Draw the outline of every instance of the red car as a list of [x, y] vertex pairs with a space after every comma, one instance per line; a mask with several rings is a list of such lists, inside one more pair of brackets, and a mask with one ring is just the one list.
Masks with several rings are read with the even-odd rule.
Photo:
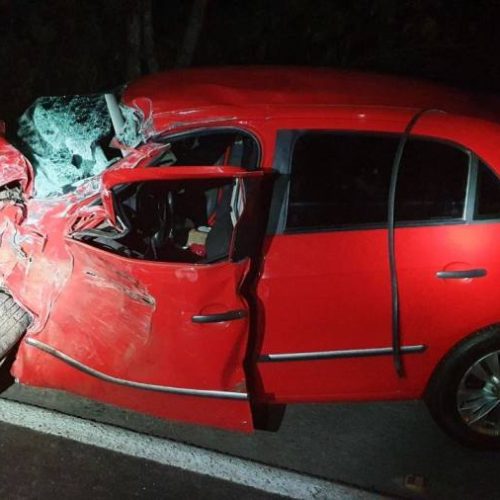
[[6, 141], [0, 142], [0, 210], [1, 340], [4, 354], [21, 339], [11, 372], [19, 383], [54, 388], [160, 417], [245, 431], [275, 427], [286, 404], [301, 402], [388, 400], [424, 398], [439, 425], [466, 445], [500, 448], [500, 166], [500, 128], [491, 109], [470, 96], [431, 84], [383, 76], [303, 68], [222, 68], [173, 71], [144, 78], [126, 87], [121, 102], [141, 110], [150, 131], [144, 144], [124, 150], [125, 157], [60, 195], [39, 198], [31, 164]]

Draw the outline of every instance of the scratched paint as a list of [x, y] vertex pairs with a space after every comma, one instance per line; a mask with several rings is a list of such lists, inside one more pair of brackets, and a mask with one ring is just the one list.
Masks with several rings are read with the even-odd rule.
[[61, 349], [67, 354], [92, 365], [95, 369], [101, 369], [112, 373], [116, 370], [126, 371], [129, 364], [133, 363], [138, 349], [145, 346], [149, 341], [152, 320], [156, 307], [155, 300], [144, 285], [130, 275], [125, 268], [117, 266], [102, 257], [99, 252], [89, 252], [85, 246], [77, 243], [68, 242], [67, 246], [72, 258], [73, 267], [64, 285], [64, 292], [52, 306], [48, 320], [38, 336], [51, 346]]
[[[29, 141], [32, 134], [39, 136], [28, 159], [5, 141], [0, 142], [0, 189], [12, 184], [22, 186], [23, 200], [0, 199], [0, 283], [33, 318], [25, 337], [36, 339], [90, 368], [107, 376], [146, 384], [227, 393], [247, 391], [243, 360], [246, 353], [248, 324], [246, 319], [224, 324], [214, 324], [202, 328], [190, 319], [197, 314], [247, 308], [238, 290], [248, 270], [248, 261], [196, 267], [177, 263], [162, 263], [122, 257], [106, 250], [91, 246], [84, 240], [92, 231], [115, 235], [124, 227], [110, 215], [108, 193], [103, 178], [105, 172], [144, 168], [171, 146], [154, 142], [157, 123], [150, 100], [139, 96], [122, 109], [131, 127], [111, 142], [124, 157], [103, 159], [101, 137], [109, 122], [96, 117], [96, 130], [90, 130], [92, 119], [84, 124], [84, 131], [76, 133], [78, 117], [69, 119], [53, 101], [41, 101], [26, 119], [21, 137]], [[250, 431], [252, 427], [250, 403], [247, 399], [202, 399], [192, 396], [168, 395], [117, 386], [83, 373], [25, 342], [21, 342], [12, 371], [17, 380], [30, 385], [57, 388], [162, 417]], [[181, 113], [171, 116], [171, 122], [162, 132], [189, 122], [201, 124], [196, 113]], [[212, 118], [209, 123], [221, 123], [231, 118]], [[40, 127], [28, 125], [28, 118], [38, 120]], [[124, 183], [130, 182], [130, 175], [122, 175]], [[54, 104], [55, 115], [47, 113]]]

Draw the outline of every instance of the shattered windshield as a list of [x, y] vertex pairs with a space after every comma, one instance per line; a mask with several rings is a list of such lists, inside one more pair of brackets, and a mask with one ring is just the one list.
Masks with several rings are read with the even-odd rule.
[[[120, 150], [109, 146], [115, 134], [104, 94], [55, 97], [42, 97], [36, 100], [19, 119], [18, 138], [17, 146], [32, 163], [35, 173], [35, 195], [38, 199], [61, 195], [72, 191], [82, 181], [100, 173], [122, 156]], [[144, 141], [143, 132], [144, 117], [136, 109], [120, 105], [120, 110], [125, 122], [124, 126], [118, 139], [121, 143], [134, 148]]]

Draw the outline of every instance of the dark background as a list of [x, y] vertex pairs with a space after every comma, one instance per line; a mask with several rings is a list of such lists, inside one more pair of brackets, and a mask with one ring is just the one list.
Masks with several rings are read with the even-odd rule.
[[177, 66], [263, 64], [329, 66], [417, 76], [483, 92], [496, 92], [500, 85], [500, 0], [494, 0], [243, 0], [0, 0], [0, 116], [13, 128], [17, 116], [38, 96], [96, 92], [116, 86], [141, 74]]

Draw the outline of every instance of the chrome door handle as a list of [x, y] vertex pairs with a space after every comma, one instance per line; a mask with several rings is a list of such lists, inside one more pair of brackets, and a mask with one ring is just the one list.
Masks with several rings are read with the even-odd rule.
[[478, 268], [476, 269], [465, 270], [449, 271], [439, 271], [436, 273], [436, 277], [442, 279], [457, 279], [478, 278], [483, 277], [487, 275], [487, 270], [482, 268]]
[[247, 316], [247, 310], [232, 310], [222, 313], [211, 314], [203, 315], [196, 315], [192, 316], [192, 321], [195, 323], [216, 323], [220, 322], [231, 321], [241, 319]]

